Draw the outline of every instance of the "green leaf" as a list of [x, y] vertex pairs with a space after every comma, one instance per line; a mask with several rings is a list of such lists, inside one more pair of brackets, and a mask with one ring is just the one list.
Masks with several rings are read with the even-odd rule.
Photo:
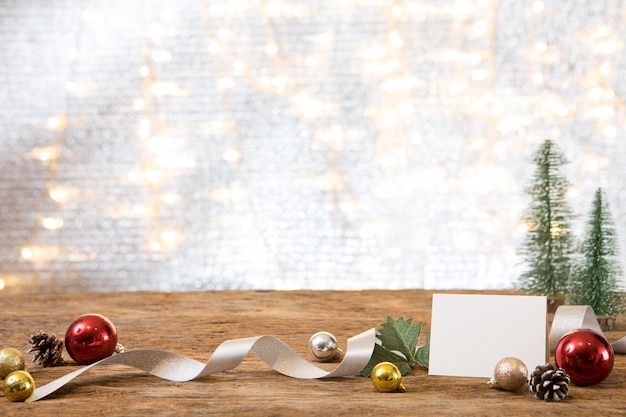
[[390, 362], [395, 364], [403, 375], [407, 373], [412, 373], [411, 367], [406, 359], [386, 349], [380, 345], [376, 344], [372, 355], [367, 365], [358, 374], [364, 376], [369, 377], [374, 367], [381, 362]]
[[412, 318], [405, 320], [403, 316], [395, 320], [388, 316], [387, 322], [382, 324], [382, 329], [380, 332], [380, 338], [385, 348], [391, 351], [399, 351], [412, 365], [416, 362], [415, 357], [415, 353], [422, 324], [421, 322], [412, 327]]
[[428, 368], [430, 342], [427, 336], [425, 345], [418, 348], [417, 345], [423, 322], [412, 325], [412, 317], [405, 321], [404, 316], [394, 321], [391, 317], [387, 317], [387, 322], [382, 324], [377, 335], [379, 343], [375, 345], [373, 353], [367, 365], [358, 374], [369, 377], [374, 366], [381, 362], [390, 362], [395, 364], [403, 375], [408, 373], [412, 373], [412, 366], [418, 364]]
[[425, 345], [417, 348], [415, 357], [418, 364], [424, 367], [428, 368], [429, 364], [430, 339], [430, 334], [427, 334]]

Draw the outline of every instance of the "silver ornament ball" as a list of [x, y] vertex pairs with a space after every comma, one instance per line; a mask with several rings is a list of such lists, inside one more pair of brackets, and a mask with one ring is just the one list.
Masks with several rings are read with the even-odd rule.
[[329, 362], [340, 357], [343, 352], [337, 346], [337, 340], [330, 332], [321, 331], [313, 334], [309, 340], [309, 349], [311, 354], [317, 361], [324, 362]]

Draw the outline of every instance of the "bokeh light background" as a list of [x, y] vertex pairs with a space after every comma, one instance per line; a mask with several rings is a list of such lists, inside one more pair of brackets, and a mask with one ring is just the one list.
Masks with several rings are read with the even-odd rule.
[[525, 191], [535, 167], [530, 159], [544, 139], [553, 138], [571, 162], [562, 172], [573, 185], [567, 194], [577, 218], [572, 221], [580, 237], [597, 187], [604, 187], [622, 248], [626, 248], [626, 169], [626, 117], [623, 99], [626, 94], [626, 6], [622, 0], [547, 0], [154, 0], [5, 0], [0, 3], [0, 287], [6, 292], [152, 290], [429, 288], [510, 289], [522, 269], [517, 252], [525, 232], [522, 215], [529, 201]]

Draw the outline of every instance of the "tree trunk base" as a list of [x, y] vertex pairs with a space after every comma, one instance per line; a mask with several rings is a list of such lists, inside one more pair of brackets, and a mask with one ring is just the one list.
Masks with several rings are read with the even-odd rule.
[[547, 309], [548, 313], [555, 313], [557, 308], [565, 304], [565, 299], [552, 299], [548, 298], [547, 301]]
[[601, 329], [604, 331], [611, 331], [614, 329], [615, 325], [616, 317], [612, 316], [608, 317], [604, 316], [599, 316], [601, 317], [597, 317], [597, 319]]

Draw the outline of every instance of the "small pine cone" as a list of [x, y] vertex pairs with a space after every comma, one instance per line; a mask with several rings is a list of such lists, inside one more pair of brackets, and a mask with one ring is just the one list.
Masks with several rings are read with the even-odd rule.
[[58, 340], [55, 335], [51, 335], [44, 331], [40, 331], [30, 336], [29, 342], [32, 346], [29, 352], [35, 351], [36, 353], [33, 359], [34, 362], [44, 367], [48, 367], [62, 365], [66, 363], [62, 356], [63, 352], [64, 343], [62, 340]]
[[544, 366], [537, 366], [530, 376], [529, 384], [530, 390], [533, 394], [534, 399], [549, 401], [560, 401], [567, 397], [569, 389], [570, 376], [561, 368], [556, 368], [553, 364], [548, 364]]

